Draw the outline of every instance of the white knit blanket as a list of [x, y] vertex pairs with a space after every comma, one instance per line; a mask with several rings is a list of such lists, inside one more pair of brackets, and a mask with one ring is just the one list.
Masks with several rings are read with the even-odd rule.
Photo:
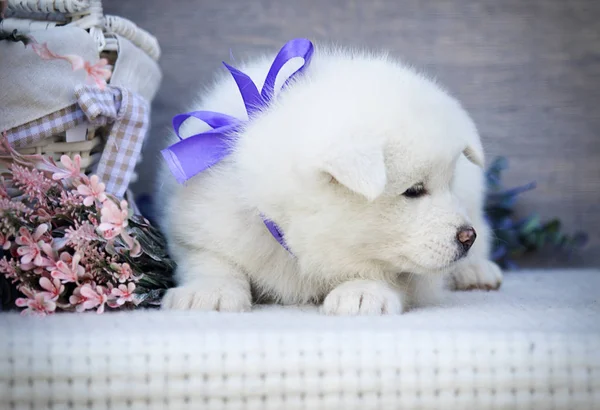
[[600, 409], [600, 270], [508, 273], [500, 292], [466, 292], [449, 294], [441, 306], [412, 311], [400, 316], [341, 318], [320, 316], [313, 308], [262, 307], [248, 314], [195, 313], [150, 311], [113, 314], [65, 314], [44, 318], [29, 318], [11, 314], [0, 315], [0, 409], [207, 409], [474, 409]]

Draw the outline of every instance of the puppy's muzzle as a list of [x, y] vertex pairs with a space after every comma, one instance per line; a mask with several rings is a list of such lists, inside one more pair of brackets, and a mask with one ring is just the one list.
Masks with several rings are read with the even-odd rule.
[[458, 241], [459, 253], [458, 258], [465, 256], [474, 243], [477, 236], [476, 232], [473, 227], [469, 226], [464, 226], [459, 228], [456, 237], [457, 243]]

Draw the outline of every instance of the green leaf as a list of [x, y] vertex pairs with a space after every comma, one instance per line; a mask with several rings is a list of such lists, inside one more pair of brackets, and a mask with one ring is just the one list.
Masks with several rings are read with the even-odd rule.
[[540, 219], [539, 215], [535, 214], [529, 218], [521, 227], [520, 230], [521, 234], [526, 235], [530, 234], [532, 232], [540, 227]]
[[165, 246], [162, 246], [155, 241], [148, 235], [144, 232], [137, 228], [132, 229], [134, 233], [136, 238], [139, 242], [141, 246], [143, 253], [147, 255], [156, 261], [160, 261], [168, 257]]
[[494, 160], [486, 172], [487, 194], [485, 200], [485, 215], [492, 228], [495, 237], [493, 250], [502, 249], [506, 251], [495, 252], [496, 262], [505, 267], [516, 266], [509, 258], [518, 256], [526, 252], [536, 251], [548, 245], [553, 245], [570, 253], [575, 248], [583, 247], [587, 241], [587, 235], [578, 232], [572, 236], [561, 233], [562, 225], [558, 219], [542, 222], [539, 215], [535, 214], [521, 222], [516, 219], [518, 212], [515, 205], [521, 194], [535, 188], [535, 182], [513, 188], [503, 189], [501, 182], [502, 171], [508, 168], [508, 164], [505, 158], [500, 157]]
[[546, 242], [546, 235], [542, 233], [541, 232], [538, 236], [537, 234], [536, 243], [535, 241], [536, 247], [536, 249], [542, 249], [544, 246]]
[[543, 225], [543, 229], [545, 232], [552, 233], [557, 233], [560, 231], [561, 227], [561, 223], [558, 219], [554, 219], [548, 222], [547, 222]]
[[560, 232], [555, 232], [551, 234], [550, 238], [550, 242], [555, 246], [559, 247], [564, 246], [567, 242], [567, 236], [564, 234]]

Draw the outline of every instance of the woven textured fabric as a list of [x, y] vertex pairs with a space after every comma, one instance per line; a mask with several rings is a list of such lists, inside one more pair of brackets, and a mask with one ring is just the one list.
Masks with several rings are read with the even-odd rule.
[[342, 318], [320, 316], [313, 307], [263, 307], [246, 314], [143, 311], [113, 314], [66, 314], [34, 319], [13, 314], [0, 315], [0, 328], [4, 331], [0, 343], [0, 409], [87, 409], [387, 409], [597, 409], [600, 402], [600, 308], [597, 296], [600, 288], [600, 271], [509, 273], [500, 292], [449, 293], [441, 305], [417, 310], [398, 316]]
[[149, 107], [146, 101], [139, 95], [119, 86], [109, 86], [104, 90], [88, 86], [79, 86], [75, 91], [79, 105], [83, 110], [91, 123], [95, 125], [103, 125], [107, 123], [111, 123], [110, 133], [104, 148], [96, 173], [105, 184], [107, 191], [119, 197], [123, 196], [128, 186], [140, 153], [149, 123]]
[[100, 179], [105, 183], [107, 191], [112, 193], [119, 197], [123, 196], [129, 184], [140, 154], [149, 123], [149, 106], [142, 97], [121, 87], [116, 87], [120, 90], [121, 105], [113, 124], [96, 172]]
[[110, 124], [110, 132], [97, 168], [95, 172], [105, 184], [107, 191], [119, 197], [125, 194], [138, 160], [149, 123], [149, 106], [143, 97], [120, 86], [108, 86], [103, 90], [90, 86], [76, 86], [75, 93], [78, 103], [41, 118], [11, 129], [7, 131], [7, 138], [12, 145], [18, 148], [26, 147], [41, 140], [61, 133], [87, 120], [96, 127]]
[[85, 115], [81, 109], [78, 109], [76, 105], [73, 105], [54, 112], [45, 116], [13, 128], [7, 131], [7, 137], [9, 142], [16, 148], [24, 148], [44, 139], [63, 133], [68, 130], [85, 121]]

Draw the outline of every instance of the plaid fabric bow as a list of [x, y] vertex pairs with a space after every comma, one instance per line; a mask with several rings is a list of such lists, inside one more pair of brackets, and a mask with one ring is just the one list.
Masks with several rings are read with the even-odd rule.
[[86, 121], [95, 126], [102, 126], [110, 124], [110, 132], [97, 167], [94, 173], [105, 183], [107, 191], [119, 197], [125, 194], [133, 173], [149, 123], [149, 106], [143, 97], [122, 87], [114, 86], [109, 86], [102, 90], [92, 86], [80, 85], [75, 91], [77, 103], [46, 116], [11, 129], [7, 131], [8, 140], [16, 148], [24, 148], [41, 140], [66, 131]]

